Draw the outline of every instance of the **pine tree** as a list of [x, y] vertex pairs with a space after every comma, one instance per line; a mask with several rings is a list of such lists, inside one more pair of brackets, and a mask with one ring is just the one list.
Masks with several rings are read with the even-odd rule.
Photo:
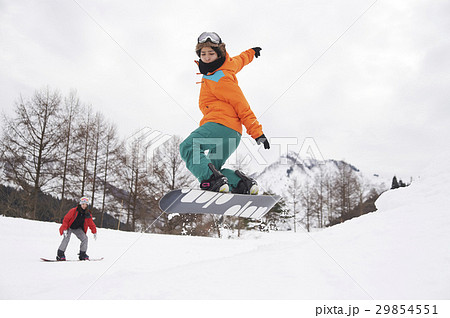
[[396, 189], [400, 187], [400, 186], [397, 180], [396, 176], [394, 176], [392, 182], [391, 190], [392, 189]]
[[[279, 222], [284, 222], [287, 217], [291, 217], [289, 215], [289, 210], [286, 203], [284, 199], [283, 198], [277, 202], [265, 216], [264, 219], [265, 225], [266, 223], [267, 230], [278, 230], [277, 224], [281, 223]], [[271, 193], [264, 193], [264, 195], [268, 195], [271, 196], [275, 194]]]

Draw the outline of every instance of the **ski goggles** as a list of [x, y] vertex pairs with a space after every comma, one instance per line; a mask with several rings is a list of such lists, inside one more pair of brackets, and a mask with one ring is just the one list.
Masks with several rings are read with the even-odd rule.
[[85, 197], [82, 197], [80, 200], [80, 205], [85, 204], [89, 205], [89, 198]]
[[215, 44], [219, 44], [222, 43], [221, 39], [217, 33], [213, 32], [203, 32], [198, 38], [198, 43], [204, 43], [209, 40], [213, 43]]

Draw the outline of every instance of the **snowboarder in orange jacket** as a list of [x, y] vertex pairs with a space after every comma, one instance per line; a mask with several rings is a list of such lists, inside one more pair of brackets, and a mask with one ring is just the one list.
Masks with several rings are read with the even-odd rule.
[[[199, 100], [199, 106], [203, 116], [199, 127], [188, 136], [180, 145], [180, 153], [188, 168], [199, 181], [201, 189], [219, 192], [229, 192], [247, 194], [257, 194], [259, 189], [255, 180], [247, 176], [242, 172], [222, 168], [225, 162], [237, 148], [240, 142], [242, 134], [242, 124], [246, 127], [247, 133], [256, 140], [257, 144], [264, 144], [264, 149], [269, 149], [270, 145], [258, 121], [238, 84], [236, 74], [246, 65], [253, 61], [254, 57], [259, 57], [261, 48], [257, 47], [244, 51], [239, 55], [231, 58], [226, 51], [225, 44], [215, 32], [203, 32], [198, 39], [196, 47], [196, 52], [200, 59], [197, 63], [201, 74], [203, 74]], [[208, 150], [208, 154], [204, 153]]]

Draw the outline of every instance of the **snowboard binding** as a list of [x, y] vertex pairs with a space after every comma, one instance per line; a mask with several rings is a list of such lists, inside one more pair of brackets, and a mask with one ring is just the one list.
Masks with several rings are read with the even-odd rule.
[[223, 193], [228, 193], [229, 191], [228, 179], [221, 173], [218, 171], [212, 163], [209, 163], [208, 166], [212, 172], [212, 176], [208, 179], [201, 182], [200, 187], [203, 191], [204, 190]]
[[249, 177], [242, 172], [236, 169], [235, 174], [241, 179], [238, 184], [237, 187], [232, 190], [232, 193], [240, 194], [244, 194], [257, 195], [259, 192], [259, 187], [255, 179]]

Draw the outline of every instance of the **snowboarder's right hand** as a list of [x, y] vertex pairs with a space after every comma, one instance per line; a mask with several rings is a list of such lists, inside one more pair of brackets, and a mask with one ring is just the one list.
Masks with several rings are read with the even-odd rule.
[[261, 136], [255, 139], [256, 142], [259, 146], [262, 142], [264, 144], [264, 148], [266, 149], [270, 149], [270, 145], [267, 138], [266, 138], [264, 134], [261, 135]]
[[67, 238], [68, 234], [68, 231], [66, 230], [64, 230], [63, 233], [64, 238]]

